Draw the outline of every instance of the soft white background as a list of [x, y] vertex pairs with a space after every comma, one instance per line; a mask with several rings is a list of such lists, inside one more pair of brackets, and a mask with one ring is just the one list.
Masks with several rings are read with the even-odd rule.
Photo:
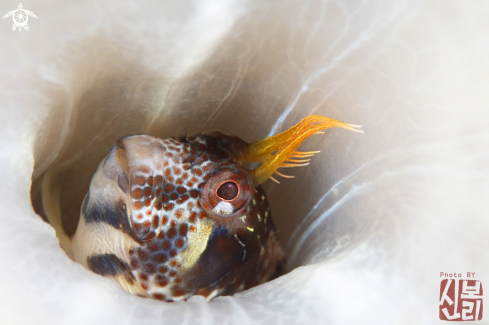
[[[0, 21], [0, 257], [0, 324], [433, 324], [442, 323], [438, 318], [439, 272], [472, 272], [489, 289], [489, 215], [487, 207], [489, 196], [489, 5], [487, 1], [379, 1], [189, 1], [29, 1], [22, 4], [40, 18], [29, 18], [30, 31], [13, 32], [11, 17]], [[309, 114], [320, 114], [363, 126], [364, 135], [334, 128], [305, 142], [304, 150], [321, 150], [310, 166], [289, 171], [297, 177], [278, 185], [266, 182], [273, 213], [293, 271], [279, 279], [232, 297], [222, 297], [208, 303], [198, 296], [185, 303], [166, 304], [125, 294], [112, 282], [91, 273], [69, 260], [59, 247], [53, 229], [32, 211], [30, 196], [32, 173], [36, 180], [43, 172], [60, 168], [68, 170], [64, 185], [66, 196], [84, 193], [91, 172], [119, 136], [131, 133], [181, 135], [180, 119], [186, 121], [192, 113], [191, 134], [210, 128], [224, 128], [250, 142], [284, 130]], [[0, 16], [17, 7], [18, 1], [1, 1]], [[480, 323], [489, 324], [489, 314]]]

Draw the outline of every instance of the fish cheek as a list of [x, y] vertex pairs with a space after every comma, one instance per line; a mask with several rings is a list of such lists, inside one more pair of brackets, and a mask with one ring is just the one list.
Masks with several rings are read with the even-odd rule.
[[199, 289], [206, 288], [230, 273], [241, 263], [244, 255], [244, 249], [236, 240], [233, 236], [231, 236], [226, 228], [219, 226], [213, 230], [207, 244], [206, 248], [199, 258], [195, 266], [190, 269], [186, 276], [187, 280], [193, 288]]

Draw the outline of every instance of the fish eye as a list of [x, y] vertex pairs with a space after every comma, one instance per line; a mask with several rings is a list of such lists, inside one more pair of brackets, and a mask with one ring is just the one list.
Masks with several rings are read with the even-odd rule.
[[220, 198], [227, 201], [231, 201], [237, 197], [239, 193], [239, 185], [236, 183], [232, 181], [227, 181], [223, 183], [217, 188], [216, 195]]
[[254, 187], [252, 178], [250, 172], [241, 166], [236, 165], [232, 166], [224, 166], [216, 170], [201, 189], [199, 201], [202, 207], [209, 215], [218, 219], [229, 219], [241, 215], [250, 202], [254, 192]]

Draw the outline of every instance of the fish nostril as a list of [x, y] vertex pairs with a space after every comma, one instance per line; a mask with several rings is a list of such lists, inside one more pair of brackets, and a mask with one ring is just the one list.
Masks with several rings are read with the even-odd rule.
[[222, 184], [218, 189], [216, 193], [221, 198], [229, 201], [235, 199], [238, 194], [239, 190], [237, 184], [229, 181]]

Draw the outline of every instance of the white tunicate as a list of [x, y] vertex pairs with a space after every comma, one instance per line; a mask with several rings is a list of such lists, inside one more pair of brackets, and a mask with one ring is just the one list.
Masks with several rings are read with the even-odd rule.
[[[23, 5], [39, 17], [29, 21], [29, 31], [11, 31], [12, 19], [0, 20], [0, 173], [1, 179], [0, 226], [0, 324], [433, 324], [438, 322], [440, 272], [472, 272], [486, 287], [489, 283], [487, 196], [489, 192], [489, 91], [489, 3], [482, 1], [432, 0], [299, 1], [80, 1], [46, 2], [36, 0]], [[81, 202], [96, 167], [119, 137], [129, 134], [181, 136], [189, 123], [189, 135], [213, 128], [227, 130], [250, 143], [285, 130], [312, 113], [363, 126], [364, 135], [334, 128], [305, 141], [300, 151], [320, 150], [308, 166], [286, 170], [295, 179], [281, 179], [281, 185], [268, 181], [264, 186], [270, 202], [273, 217], [288, 260], [289, 273], [273, 281], [230, 297], [218, 297], [209, 304], [202, 296], [171, 304], [130, 295], [111, 281], [90, 272], [68, 258], [61, 249], [53, 229], [34, 212], [40, 204], [41, 179], [49, 174], [61, 187], [61, 210], [68, 231], [73, 233]], [[18, 2], [0, 2], [1, 16], [17, 7]]]

